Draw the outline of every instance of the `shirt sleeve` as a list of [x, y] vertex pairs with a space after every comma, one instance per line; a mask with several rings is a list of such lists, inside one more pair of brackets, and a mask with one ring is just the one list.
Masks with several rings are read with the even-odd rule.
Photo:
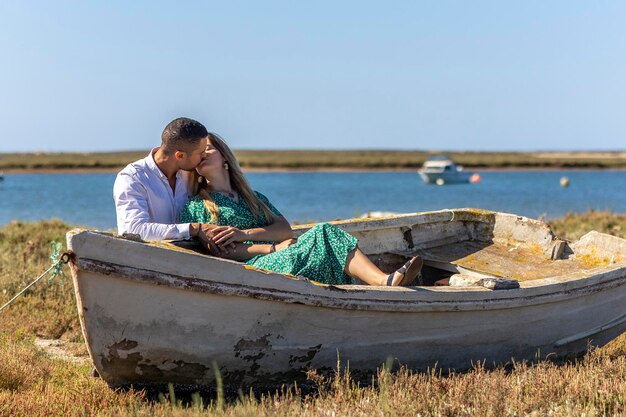
[[266, 196], [259, 192], [255, 191], [255, 193], [259, 199], [261, 201], [265, 204], [266, 204], [269, 209], [276, 215], [281, 217], [283, 216], [277, 208], [273, 205], [272, 204]]
[[175, 224], [164, 224], [151, 222], [146, 188], [141, 182], [135, 179], [132, 174], [122, 171], [117, 176], [114, 184], [113, 191], [117, 215], [118, 234], [129, 233], [137, 234], [144, 240], [151, 241], [181, 239], [189, 239], [189, 223]]

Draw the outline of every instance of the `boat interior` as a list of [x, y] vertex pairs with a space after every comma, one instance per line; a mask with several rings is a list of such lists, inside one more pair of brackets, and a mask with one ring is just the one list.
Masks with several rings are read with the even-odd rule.
[[[384, 272], [391, 273], [413, 256], [419, 255], [425, 260], [421, 276], [416, 285], [431, 286], [442, 280], [451, 286], [475, 286], [487, 279], [499, 279], [524, 281], [566, 276], [626, 262], [626, 240], [595, 232], [588, 233], [576, 242], [569, 242], [557, 238], [545, 223], [519, 216], [474, 209], [456, 209], [381, 218], [346, 220], [331, 222], [359, 239], [359, 248]], [[178, 246], [202, 253], [203, 249], [197, 244], [186, 242], [172, 242]], [[315, 225], [294, 225], [295, 234], [299, 236]]]
[[[425, 265], [419, 285], [429, 286], [444, 278], [451, 278], [450, 285], [459, 286], [470, 286], [490, 278], [500, 278], [518, 281], [524, 281], [566, 276], [622, 263], [626, 260], [625, 240], [592, 231], [574, 243], [557, 238], [546, 223], [520, 216], [473, 209], [459, 209], [439, 212], [425, 213], [422, 217], [406, 218], [417, 222], [402, 225], [397, 229], [395, 242], [384, 243], [384, 234], [375, 229], [354, 231], [370, 259], [385, 272], [391, 272], [412, 256], [419, 255], [424, 259]], [[366, 243], [373, 239], [378, 250], [370, 251]]]

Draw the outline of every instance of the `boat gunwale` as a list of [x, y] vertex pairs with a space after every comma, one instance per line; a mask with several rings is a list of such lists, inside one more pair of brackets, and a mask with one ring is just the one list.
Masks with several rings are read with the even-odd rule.
[[[300, 281], [303, 285], [303, 289], [319, 289], [326, 290], [324, 294], [263, 287], [217, 281], [206, 278], [191, 277], [144, 269], [84, 258], [75, 259], [76, 271], [72, 270], [73, 275], [85, 271], [122, 278], [127, 280], [184, 290], [221, 295], [247, 297], [263, 300], [300, 304], [318, 307], [361, 310], [410, 312], [431, 311], [462, 311], [508, 309], [558, 302], [618, 287], [626, 284], [626, 266], [586, 277], [562, 282], [554, 282], [555, 278], [545, 279], [553, 282], [538, 286], [547, 291], [537, 294], [531, 293], [536, 287], [527, 286], [508, 290], [491, 290], [480, 287], [453, 288], [449, 287], [394, 287], [340, 286], [321, 284], [313, 284], [305, 278], [287, 277], [272, 273], [262, 272], [268, 275], [276, 275], [280, 278]], [[576, 281], [580, 284], [595, 279], [601, 282], [592, 282], [573, 288], [567, 288], [569, 283]], [[458, 297], [466, 294], [483, 295], [483, 299], [463, 299]], [[363, 297], [363, 294], [379, 295], [384, 292], [388, 298]], [[425, 295], [432, 299], [418, 299]], [[80, 279], [76, 279], [77, 286]]]
[[[325, 222], [343, 228], [350, 228], [350, 232], [361, 232], [375, 230], [422, 226], [429, 224], [444, 223], [455, 221], [470, 221], [488, 224], [495, 223], [497, 217], [502, 218], [516, 219], [535, 226], [545, 227], [551, 230], [547, 224], [541, 221], [524, 216], [510, 213], [500, 212], [477, 208], [468, 207], [464, 208], [455, 208], [413, 213], [406, 213], [380, 217], [370, 218], [369, 217], [338, 220], [334, 220]], [[302, 233], [319, 223], [308, 223], [306, 224], [292, 225], [292, 229], [297, 232]]]

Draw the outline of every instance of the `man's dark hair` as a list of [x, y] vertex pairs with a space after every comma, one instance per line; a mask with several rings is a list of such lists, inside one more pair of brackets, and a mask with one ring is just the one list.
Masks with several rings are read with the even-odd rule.
[[164, 129], [162, 135], [162, 148], [167, 153], [171, 153], [177, 151], [183, 151], [187, 152], [196, 147], [200, 140], [208, 136], [208, 132], [204, 125], [197, 121], [192, 119], [182, 117], [172, 120]]

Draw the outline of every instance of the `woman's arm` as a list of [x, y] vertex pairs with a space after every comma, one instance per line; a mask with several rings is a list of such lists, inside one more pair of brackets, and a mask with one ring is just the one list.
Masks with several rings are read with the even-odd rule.
[[280, 242], [293, 237], [293, 231], [287, 220], [282, 216], [274, 216], [274, 220], [273, 223], [265, 227], [249, 229], [243, 231], [246, 237], [245, 240], [256, 241], [273, 241]]
[[267, 226], [263, 227], [241, 230], [231, 226], [219, 226], [213, 230], [214, 234], [213, 239], [216, 244], [220, 246], [224, 246], [234, 242], [255, 241], [272, 241], [281, 242], [293, 237], [293, 232], [287, 220], [281, 216], [275, 216], [273, 223]]
[[263, 255], [271, 253], [272, 249], [272, 244], [252, 244], [237, 243], [233, 244], [234, 248], [223, 252], [219, 255], [220, 257], [237, 261], [245, 261], [254, 257], [258, 255]]
[[235, 248], [230, 248], [226, 251], [222, 252], [219, 256], [228, 259], [239, 261], [245, 261], [255, 256], [269, 254], [286, 248], [296, 242], [296, 239], [287, 239], [277, 244], [253, 244], [235, 243], [231, 246]]

